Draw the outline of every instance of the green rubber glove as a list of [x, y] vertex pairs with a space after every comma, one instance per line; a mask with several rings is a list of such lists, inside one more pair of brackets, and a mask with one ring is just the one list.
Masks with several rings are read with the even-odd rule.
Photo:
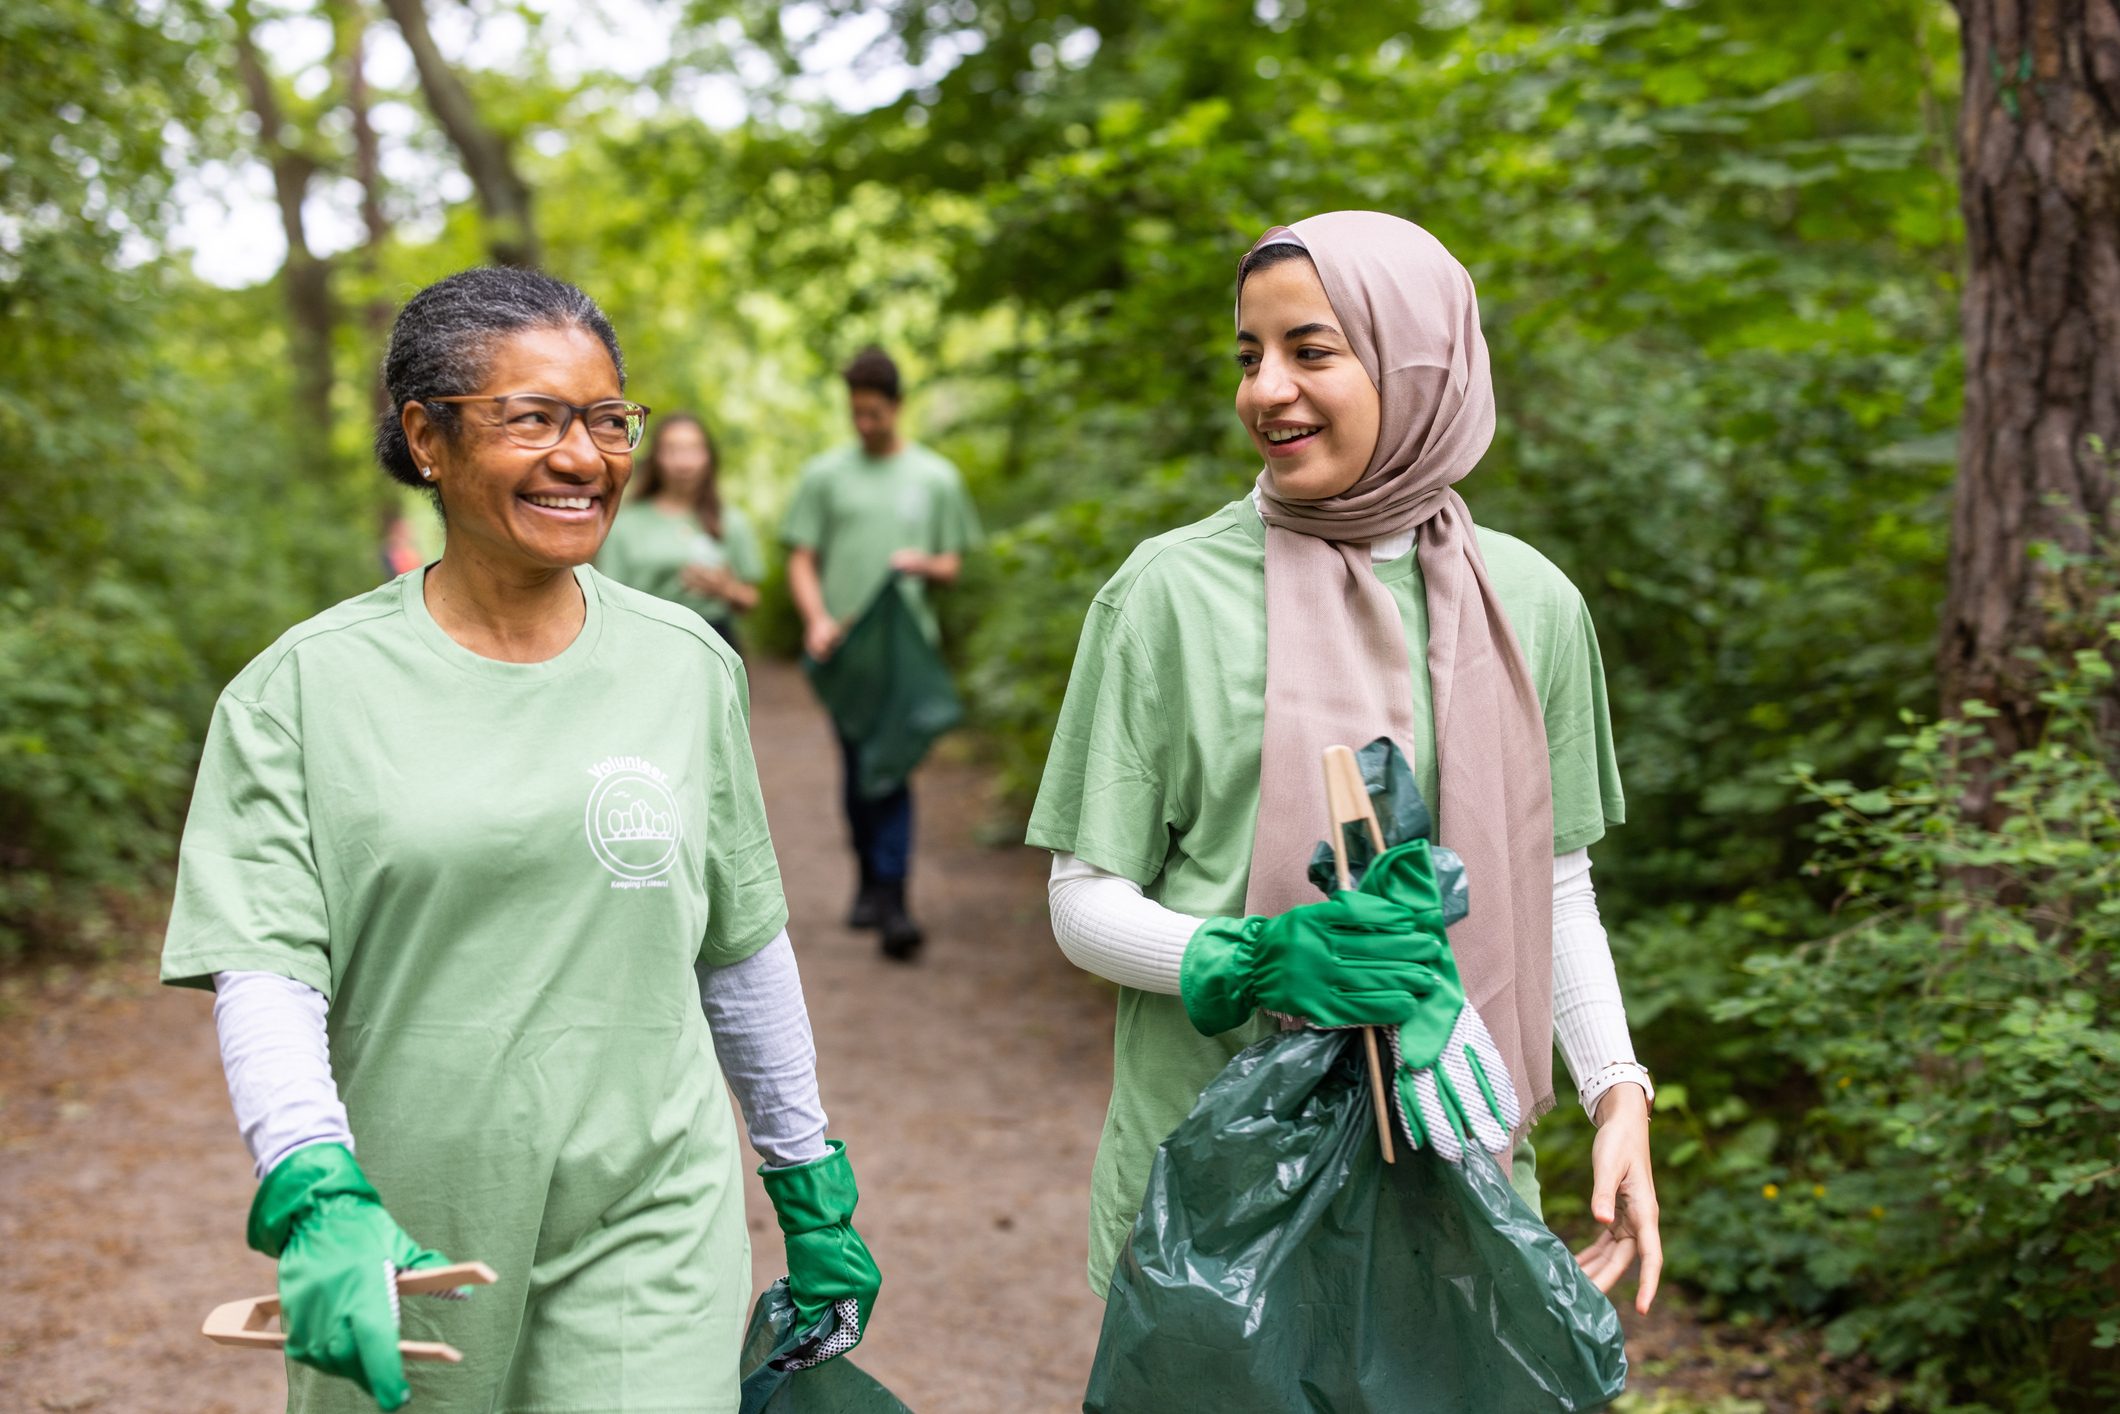
[[851, 1221], [859, 1196], [843, 1141], [831, 1140], [825, 1157], [786, 1169], [763, 1166], [758, 1170], [784, 1236], [790, 1291], [800, 1327], [816, 1329], [809, 1346], [784, 1360], [783, 1369], [803, 1369], [845, 1353], [859, 1343], [868, 1324], [882, 1281], [876, 1263]]
[[287, 1357], [359, 1384], [386, 1412], [401, 1408], [412, 1398], [399, 1351], [397, 1272], [448, 1263], [441, 1254], [419, 1247], [392, 1220], [349, 1150], [335, 1143], [298, 1148], [267, 1173], [250, 1208], [247, 1236], [250, 1247], [276, 1259]]
[[[1447, 941], [1428, 963], [1434, 981], [1411, 1014], [1391, 1034], [1399, 1114], [1414, 1147], [1432, 1146], [1446, 1161], [1459, 1162], [1472, 1143], [1496, 1155], [1507, 1149], [1521, 1110], [1509, 1072], [1483, 1020], [1468, 1002]], [[1360, 888], [1412, 908], [1441, 907], [1447, 890], [1438, 872], [1462, 874], [1462, 866], [1450, 851], [1430, 851], [1426, 841], [1414, 841], [1386, 852], [1370, 865]]]
[[1239, 1026], [1258, 1009], [1302, 1017], [1321, 1028], [1399, 1024], [1415, 1014], [1418, 1001], [1434, 984], [1429, 962], [1447, 953], [1441, 915], [1367, 892], [1340, 891], [1320, 903], [1301, 905], [1275, 917], [1209, 918], [1192, 934], [1181, 962], [1180, 993], [1193, 1026], [1203, 1034], [1214, 1035]]

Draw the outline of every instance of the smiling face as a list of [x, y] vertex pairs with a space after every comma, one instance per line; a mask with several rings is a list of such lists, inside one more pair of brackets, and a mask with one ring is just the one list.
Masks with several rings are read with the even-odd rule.
[[[582, 418], [576, 416], [558, 445], [538, 450], [517, 446], [503, 426], [501, 404], [472, 402], [455, 405], [463, 417], [454, 436], [443, 433], [418, 402], [406, 404], [403, 426], [416, 463], [433, 469], [432, 483], [441, 493], [450, 541], [496, 566], [534, 572], [564, 569], [591, 561], [602, 544], [632, 469], [632, 453], [609, 453], [596, 447]], [[623, 396], [612, 356], [594, 334], [574, 326], [522, 329], [502, 338], [493, 349], [480, 387], [467, 391], [485, 394], [542, 393], [582, 407]]]
[[1237, 360], [1242, 374], [1235, 398], [1235, 411], [1263, 458], [1274, 493], [1285, 500], [1321, 500], [1344, 492], [1363, 476], [1376, 446], [1380, 420], [1379, 393], [1347, 341], [1311, 260], [1287, 259], [1250, 273], [1240, 292]]

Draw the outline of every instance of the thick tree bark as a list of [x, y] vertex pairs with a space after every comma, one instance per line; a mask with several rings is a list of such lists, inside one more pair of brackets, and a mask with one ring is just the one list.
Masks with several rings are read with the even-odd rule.
[[[2023, 646], [2073, 646], [2050, 641], [2057, 601], [2065, 605], [2073, 579], [2033, 560], [2031, 546], [2045, 541], [2077, 554], [2099, 553], [2115, 531], [2115, 457], [2120, 455], [2120, 0], [1955, 0], [1963, 23], [1964, 97], [1959, 127], [1962, 197], [1970, 260], [1963, 302], [1967, 373], [1948, 591], [1938, 654], [1944, 710], [1976, 698], [2000, 709], [1990, 726], [2000, 751], [2014, 751], [2036, 740], [2042, 716], [2014, 655]], [[1968, 802], [1984, 815], [1992, 801]]]
[[484, 124], [467, 89], [440, 53], [430, 34], [423, 0], [383, 0], [413, 55], [423, 92], [436, 119], [457, 150], [472, 183], [484, 217], [487, 246], [496, 263], [535, 268], [541, 257], [532, 216], [530, 191], [515, 169], [505, 140]]
[[317, 164], [290, 134], [272, 80], [254, 43], [252, 10], [246, 0], [240, 0], [230, 8], [235, 25], [236, 67], [260, 126], [260, 147], [271, 168], [287, 249], [282, 278], [289, 319], [299, 445], [308, 469], [320, 475], [329, 469], [333, 380], [332, 337], [335, 310], [331, 294], [329, 263], [313, 254], [306, 238], [303, 208]]

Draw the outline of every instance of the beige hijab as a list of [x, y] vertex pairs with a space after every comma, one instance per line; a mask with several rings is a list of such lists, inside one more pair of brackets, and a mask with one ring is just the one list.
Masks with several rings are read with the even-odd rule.
[[1263, 469], [1256, 485], [1266, 530], [1267, 678], [1260, 803], [1246, 908], [1270, 915], [1315, 898], [1304, 867], [1325, 815], [1320, 759], [1328, 744], [1360, 745], [1386, 733], [1413, 754], [1412, 684], [1404, 630], [1394, 600], [1372, 571], [1368, 542], [1415, 529], [1429, 623], [1428, 660], [1440, 776], [1439, 837], [1466, 860], [1472, 912], [1450, 935], [1466, 991], [1508, 1062], [1528, 1123], [1552, 1105], [1552, 812], [1550, 770], [1541, 705], [1527, 664], [1483, 565], [1468, 507], [1452, 487], [1473, 470], [1492, 440], [1496, 409], [1472, 278], [1438, 240], [1417, 225], [1380, 212], [1334, 212], [1268, 231], [1253, 247], [1293, 243], [1308, 252], [1348, 341], [1380, 394], [1380, 429], [1370, 466], [1348, 491], [1320, 501], [1280, 500]]

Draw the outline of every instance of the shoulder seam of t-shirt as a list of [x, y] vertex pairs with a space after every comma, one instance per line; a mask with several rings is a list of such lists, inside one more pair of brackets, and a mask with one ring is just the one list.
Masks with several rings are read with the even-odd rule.
[[1093, 600], [1093, 606], [1101, 604], [1124, 616], [1127, 600], [1134, 591], [1134, 587], [1146, 577], [1159, 560], [1181, 547], [1212, 539], [1231, 532], [1241, 533], [1241, 528], [1233, 521], [1211, 526], [1207, 524], [1221, 515], [1219, 510], [1212, 515], [1152, 538], [1164, 541], [1126, 577], [1126, 583], [1116, 596], [1112, 596], [1112, 586], [1121, 577], [1117, 572], [1106, 583]]
[[[362, 627], [402, 611], [396, 593], [379, 596], [380, 589], [395, 589], [397, 583], [393, 581], [336, 605], [289, 629], [231, 681], [223, 696], [264, 713], [299, 744], [299, 737], [263, 700], [264, 691], [288, 660], [307, 644], [325, 636]], [[320, 621], [371, 595], [379, 595], [371, 611], [338, 623], [325, 624]], [[252, 667], [259, 668], [255, 695], [247, 696], [235, 689]]]
[[1580, 588], [1563, 569], [1535, 545], [1519, 536], [1489, 526], [1476, 524], [1477, 535], [1482, 538], [1505, 540], [1518, 547], [1545, 570], [1544, 577], [1548, 582], [1565, 590], [1564, 599], [1571, 599], [1578, 603], [1584, 602]]
[[693, 611], [606, 578], [600, 590], [606, 610], [627, 612], [669, 628], [693, 639], [707, 649], [729, 677], [732, 687], [740, 687], [731, 663], [741, 661], [731, 648]]

